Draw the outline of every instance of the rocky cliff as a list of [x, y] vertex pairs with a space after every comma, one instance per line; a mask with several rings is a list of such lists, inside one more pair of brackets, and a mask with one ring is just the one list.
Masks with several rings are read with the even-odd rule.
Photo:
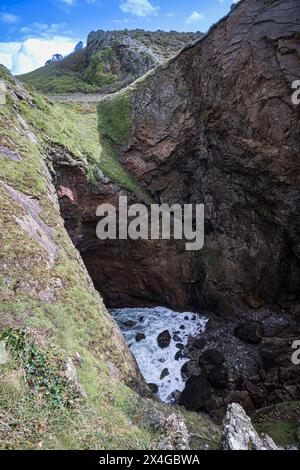
[[[161, 302], [181, 308], [209, 309], [219, 316], [233, 321], [209, 334], [201, 349], [220, 348], [225, 358], [208, 381], [213, 363], [208, 366], [208, 376], [194, 382], [182, 402], [187, 405], [194, 395], [202, 399], [191, 408], [217, 409], [231, 396], [252, 408], [285, 400], [299, 399], [299, 372], [297, 366], [291, 364], [292, 341], [300, 335], [300, 225], [299, 108], [292, 103], [292, 83], [300, 73], [299, 44], [300, 6], [296, 0], [281, 1], [245, 0], [238, 3], [229, 15], [212, 28], [205, 37], [119, 94], [99, 104], [100, 136], [107, 146], [156, 200], [171, 203], [204, 203], [206, 212], [205, 248], [197, 254], [185, 253], [180, 245], [165, 243], [158, 253], [154, 243], [144, 246], [142, 264], [147, 273], [147, 286], [139, 275], [136, 258], [128, 253], [130, 274], [126, 279], [126, 291], [134, 294], [136, 285], [148, 292], [150, 286], [157, 294]], [[112, 117], [122, 101], [126, 101], [129, 112], [127, 132], [119, 139], [117, 122]], [[194, 361], [188, 374], [198, 374], [203, 368], [200, 355], [191, 352]], [[257, 328], [263, 331], [257, 342], [251, 340], [251, 332]], [[87, 256], [87, 266], [95, 270], [91, 257]], [[176, 294], [168, 298], [168, 284]], [[153, 269], [153, 252], [157, 256], [156, 265]], [[234, 329], [240, 322], [242, 334]], [[211, 393], [217, 395], [216, 402], [211, 401]], [[137, 274], [131, 289], [128, 284]], [[236, 361], [236, 350], [241, 356]], [[161, 267], [164, 275], [158, 275]]]
[[143, 30], [123, 31], [96, 31], [89, 34], [86, 48], [77, 48], [72, 54], [53, 63], [49, 61], [46, 66], [19, 77], [22, 81], [33, 85], [40, 91], [46, 93], [68, 93], [81, 92], [86, 93], [101, 92], [109, 92], [123, 87], [156, 66], [162, 63], [175, 54], [187, 44], [202, 36], [202, 33], [184, 33], [159, 31], [155, 32], [148, 32]]
[[[300, 221], [299, 160], [299, 108], [291, 102], [292, 84], [300, 70], [299, 57], [300, 6], [296, 0], [281, 1], [243, 0], [203, 38], [120, 92], [105, 99], [98, 105], [99, 127], [103, 158], [122, 165], [130, 178], [118, 186], [94, 173], [93, 189], [88, 191], [83, 179], [77, 186], [77, 177], [58, 162], [57, 171], [60, 200], [69, 233], [80, 251], [97, 289], [101, 290], [108, 305], [117, 306], [162, 304], [178, 309], [206, 310], [216, 315], [215, 331], [209, 333], [200, 351], [191, 350], [192, 364], [188, 375], [200, 374], [200, 355], [207, 349], [220, 349], [224, 357], [211, 378], [197, 379], [188, 396], [199, 394], [200, 400], [194, 407], [211, 411], [224, 407], [230, 399], [238, 400], [251, 411], [256, 407], [300, 398], [298, 368], [291, 363], [292, 343], [300, 333], [300, 290], [299, 227]], [[196, 253], [188, 253], [181, 242], [146, 241], [100, 242], [95, 235], [95, 208], [100, 201], [108, 200], [116, 205], [119, 194], [128, 193], [134, 201], [181, 203], [204, 203], [206, 210], [206, 235], [204, 249]], [[208, 401], [203, 401], [200, 393], [205, 384]], [[209, 363], [207, 370], [219, 364]], [[258, 339], [252, 340], [258, 330]], [[236, 350], [240, 356], [237, 362]]]
[[[232, 305], [243, 301], [255, 308], [270, 302], [299, 302], [300, 282], [299, 243], [299, 144], [299, 109], [291, 102], [292, 84], [299, 71], [299, 37], [298, 33], [300, 9], [297, 1], [240, 1], [231, 13], [193, 46], [189, 46], [175, 58], [146, 76], [124, 91], [100, 103], [99, 108], [101, 138], [115, 153], [129, 173], [135, 176], [148, 192], [166, 202], [204, 202], [206, 209], [206, 247], [200, 255], [198, 283], [193, 302], [195, 307], [203, 305], [216, 309], [220, 308], [223, 301]], [[112, 117], [122, 102], [126, 103], [129, 117], [126, 132], [119, 138], [117, 121]]]
[[[76, 105], [53, 105], [36, 93], [25, 88], [0, 66], [1, 79], [5, 79], [7, 104], [0, 106], [0, 274], [0, 449], [132, 449], [159, 448], [163, 445], [180, 449], [192, 446], [204, 448], [218, 446], [219, 430], [209, 419], [170, 408], [154, 400], [137, 367], [135, 360], [127, 347], [117, 326], [107, 311], [99, 294], [95, 289], [78, 252], [72, 243], [64, 227], [64, 221], [60, 214], [53, 167], [55, 160], [62, 161], [76, 179], [76, 168], [81, 168], [83, 173], [97, 161], [99, 148], [95, 111]], [[179, 425], [183, 432], [178, 434], [172, 425], [173, 420]]]

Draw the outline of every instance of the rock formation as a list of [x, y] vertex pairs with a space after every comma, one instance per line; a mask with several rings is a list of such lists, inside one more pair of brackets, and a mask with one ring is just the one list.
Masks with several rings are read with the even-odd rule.
[[246, 414], [242, 407], [236, 403], [232, 403], [228, 408], [223, 425], [224, 426], [222, 436], [221, 435], [220, 448], [223, 450], [283, 450], [282, 448], [278, 447], [270, 437], [266, 435], [259, 436], [252, 424], [250, 419]]

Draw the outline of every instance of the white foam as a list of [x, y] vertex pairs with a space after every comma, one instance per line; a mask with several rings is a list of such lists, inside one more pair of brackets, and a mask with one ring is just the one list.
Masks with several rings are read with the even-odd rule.
[[[207, 320], [206, 318], [197, 314], [189, 312], [179, 313], [163, 307], [156, 307], [154, 308], [133, 308], [113, 309], [111, 313], [120, 326], [126, 341], [135, 357], [142, 373], [148, 383], [155, 383], [158, 387], [158, 395], [160, 399], [167, 402], [171, 401], [170, 395], [176, 390], [182, 391], [184, 387], [184, 381], [181, 375], [181, 369], [184, 363], [187, 361], [186, 357], [175, 361], [175, 354], [179, 350], [175, 345], [180, 342], [186, 346], [188, 342], [189, 336], [195, 336], [204, 331]], [[172, 338], [169, 347], [163, 349], [158, 346], [157, 339], [158, 335], [165, 330], [169, 330]], [[135, 337], [138, 332], [143, 333], [146, 337], [144, 340], [137, 342]], [[160, 377], [162, 372], [166, 367], [170, 374], [161, 380]], [[129, 327], [123, 324], [129, 320], [135, 322], [137, 325]], [[174, 340], [173, 337], [176, 331], [181, 341]], [[184, 325], [184, 329], [179, 328]]]

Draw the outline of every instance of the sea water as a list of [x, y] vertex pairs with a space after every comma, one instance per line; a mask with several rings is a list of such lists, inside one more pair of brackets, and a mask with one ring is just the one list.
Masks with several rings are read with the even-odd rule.
[[[130, 308], [114, 309], [110, 312], [119, 325], [127, 343], [136, 359], [140, 369], [145, 379], [149, 383], [155, 383], [158, 387], [158, 395], [160, 399], [166, 402], [172, 402], [172, 393], [177, 390], [182, 392], [185, 382], [181, 374], [181, 369], [183, 365], [189, 359], [185, 358], [175, 359], [175, 355], [179, 350], [176, 344], [180, 343], [186, 346], [189, 338], [195, 336], [204, 331], [207, 320], [204, 316], [190, 312], [178, 312], [162, 307], [157, 307], [153, 308]], [[169, 330], [171, 337], [171, 341], [169, 346], [165, 348], [161, 348], [158, 344], [157, 339], [158, 335], [165, 330]], [[137, 333], [143, 333], [146, 338], [138, 342], [136, 338]], [[169, 373], [165, 378], [160, 378], [162, 371], [167, 368]]]

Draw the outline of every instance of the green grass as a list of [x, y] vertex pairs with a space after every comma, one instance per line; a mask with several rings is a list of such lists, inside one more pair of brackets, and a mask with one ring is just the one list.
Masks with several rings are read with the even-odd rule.
[[72, 54], [61, 61], [45, 66], [26, 74], [18, 76], [18, 78], [25, 83], [33, 86], [42, 93], [54, 94], [73, 93], [77, 92], [86, 93], [94, 93], [99, 91], [99, 87], [92, 85], [84, 80], [84, 72], [86, 65], [85, 51], [82, 50]]
[[107, 70], [107, 65], [110, 65], [110, 61], [113, 56], [113, 49], [103, 49], [92, 56], [88, 66], [85, 71], [84, 78], [90, 84], [101, 88], [114, 82], [118, 79], [117, 75]]
[[[55, 145], [65, 149], [70, 165], [82, 165], [85, 169], [90, 181], [93, 186], [101, 187], [101, 182], [97, 178], [98, 168], [113, 182], [130, 191], [141, 195], [146, 198], [143, 188], [125, 170], [107, 143], [107, 139], [99, 137], [97, 104], [71, 103], [61, 104], [51, 103], [29, 86], [28, 93], [31, 100], [14, 102], [0, 108], [0, 121], [2, 121], [3, 132], [0, 138], [0, 144], [20, 153], [21, 161], [16, 162], [6, 159], [1, 162], [0, 171], [0, 177], [11, 184], [20, 182], [22, 191], [28, 194], [38, 194], [43, 190], [44, 180], [42, 176], [44, 171], [42, 163], [38, 158], [39, 152], [43, 151], [47, 153]], [[114, 126], [118, 126], [117, 135], [120, 140], [125, 137], [129, 129], [129, 120], [126, 113], [130, 110], [123, 101], [118, 109], [120, 116], [115, 111], [107, 121], [107, 130], [112, 133]], [[17, 106], [19, 113], [27, 122], [38, 139], [38, 145], [31, 142], [24, 131], [19, 132], [20, 125], [16, 119], [15, 106]]]

